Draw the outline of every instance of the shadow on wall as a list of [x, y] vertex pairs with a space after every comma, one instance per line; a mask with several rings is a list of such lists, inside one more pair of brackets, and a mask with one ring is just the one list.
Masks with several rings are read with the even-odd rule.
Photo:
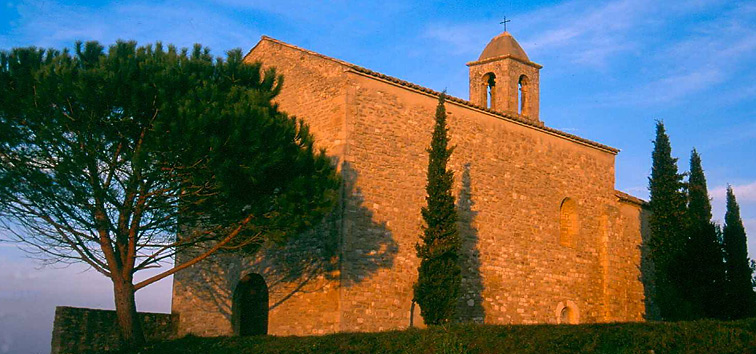
[[461, 180], [462, 184], [457, 204], [459, 234], [462, 241], [460, 258], [462, 278], [462, 282], [457, 307], [457, 317], [460, 322], [484, 323], [485, 317], [485, 311], [482, 305], [483, 298], [482, 293], [484, 288], [480, 270], [481, 266], [480, 253], [478, 246], [479, 240], [478, 231], [474, 226], [474, 220], [477, 214], [473, 209], [474, 203], [472, 199], [471, 188], [470, 163], [466, 163], [464, 168]]
[[[178, 273], [174, 278], [174, 296], [182, 296], [189, 293], [205, 304], [202, 310], [216, 312], [230, 320], [232, 312], [230, 297], [234, 288], [238, 282], [238, 275], [241, 268], [241, 258], [234, 254], [222, 253], [217, 253], [193, 266]], [[190, 257], [194, 255], [185, 250], [185, 254], [178, 254], [176, 258]], [[176, 298], [172, 303], [176, 304]]]
[[642, 242], [639, 247], [641, 252], [640, 280], [644, 288], [644, 297], [645, 313], [644, 318], [647, 320], [660, 320], [661, 316], [653, 300], [655, 296], [654, 273], [654, 266], [651, 260], [648, 244], [650, 237], [650, 231], [648, 223], [648, 219], [650, 211], [642, 206], [639, 218], [639, 222], [641, 227], [641, 236]]
[[[392, 267], [399, 248], [385, 222], [374, 223], [372, 211], [362, 205], [364, 200], [359, 189], [354, 188], [357, 174], [346, 161], [342, 167], [343, 187], [339, 205], [317, 227], [281, 245], [270, 242], [264, 245], [255, 256], [245, 260], [237, 254], [219, 254], [205, 261], [207, 263], [192, 273], [191, 293], [204, 303], [215, 304], [214, 308], [207, 310], [221, 313], [227, 320], [232, 320], [232, 300], [234, 291], [243, 275], [254, 273], [262, 276], [271, 295], [270, 310], [278, 307], [296, 294], [319, 292], [332, 281], [340, 279], [341, 286], [348, 287], [361, 282], [379, 269]], [[360, 234], [346, 241], [350, 242], [342, 252], [345, 234]]]
[[344, 181], [344, 191], [342, 195], [343, 213], [341, 229], [344, 235], [342, 245], [342, 263], [341, 286], [349, 287], [361, 282], [379, 270], [393, 267], [394, 260], [399, 250], [398, 243], [394, 240], [391, 232], [385, 222], [376, 223], [373, 219], [373, 212], [364, 205], [364, 197], [361, 190], [355, 187], [358, 175], [357, 171], [353, 169], [349, 163], [345, 162], [342, 168], [342, 174]]

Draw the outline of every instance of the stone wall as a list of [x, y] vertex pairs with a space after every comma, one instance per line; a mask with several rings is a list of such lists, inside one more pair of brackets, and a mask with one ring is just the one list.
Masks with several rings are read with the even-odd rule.
[[[233, 295], [237, 284], [245, 274], [254, 273], [262, 275], [269, 289], [269, 333], [279, 335], [325, 334], [340, 331], [339, 289], [340, 275], [338, 267], [342, 206], [339, 206], [329, 218], [316, 230], [287, 245], [267, 244], [253, 260], [231, 254], [216, 255], [174, 275], [172, 312], [180, 314], [180, 335], [189, 333], [205, 336], [230, 335], [238, 332], [233, 316]], [[343, 66], [332, 61], [303, 53], [274, 42], [262, 40], [245, 58], [249, 62], [262, 61], [266, 68], [275, 67], [277, 74], [284, 74], [284, 89], [276, 99], [282, 111], [306, 120], [319, 148], [324, 148], [340, 170], [346, 141], [344, 131], [345, 106], [343, 76]], [[179, 260], [188, 259], [191, 255], [181, 254]]]
[[[599, 262], [599, 220], [605, 207], [616, 204], [614, 193], [614, 154], [503, 120], [495, 115], [448, 102], [451, 143], [456, 148], [449, 165], [456, 175], [455, 193], [465, 190], [469, 210], [465, 236], [469, 251], [466, 284], [481, 284], [464, 290], [463, 302], [472, 310], [482, 307], [486, 323], [555, 323], [554, 310], [560, 302], [572, 301], [579, 307], [581, 321], [594, 322], [602, 320], [601, 277]], [[417, 276], [418, 261], [414, 248], [422, 229], [420, 209], [423, 205], [427, 152], [437, 99], [392, 83], [356, 73], [349, 77], [347, 132], [349, 148], [345, 159], [351, 167], [358, 196], [347, 196], [347, 205], [358, 203], [369, 209], [375, 223], [387, 225], [387, 234], [399, 246], [391, 269], [384, 269], [359, 284], [345, 289], [342, 298], [342, 328], [370, 331], [404, 327], [408, 324], [413, 284]], [[561, 246], [558, 241], [560, 204], [568, 196], [578, 204], [579, 230], [573, 247]], [[348, 266], [360, 263], [364, 240], [373, 238], [371, 230], [345, 229], [343, 273], [349, 274]], [[628, 263], [635, 254], [618, 254]], [[462, 310], [463, 317], [476, 318], [479, 314], [468, 315]], [[479, 262], [479, 270], [469, 268]]]
[[[57, 306], [56, 308], [52, 338], [52, 354], [99, 353], [104, 351], [117, 349], [119, 345], [119, 338], [117, 320], [115, 311]], [[155, 341], [169, 339], [175, 337], [178, 327], [178, 316], [173, 314], [151, 313], [139, 313], [147, 341]]]

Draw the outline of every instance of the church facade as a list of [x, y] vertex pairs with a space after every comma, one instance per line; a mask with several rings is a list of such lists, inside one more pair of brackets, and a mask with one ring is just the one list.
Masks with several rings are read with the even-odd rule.
[[[344, 179], [339, 206], [321, 226], [286, 246], [269, 245], [252, 260], [228, 253], [175, 274], [172, 311], [178, 314], [180, 334], [217, 335], [266, 333], [277, 335], [306, 335], [350, 331], [383, 331], [422, 325], [420, 310], [412, 301], [419, 261], [414, 251], [423, 227], [420, 211], [425, 202], [427, 154], [439, 92], [264, 36], [245, 58], [250, 62], [259, 61], [284, 76], [283, 88], [276, 100], [282, 110], [307, 122], [318, 144], [330, 155]], [[450, 144], [456, 147], [448, 165], [454, 172], [462, 251], [462, 289], [456, 313], [460, 321], [497, 324], [575, 323], [643, 321], [647, 311], [642, 258], [645, 229], [645, 202], [614, 189], [617, 149], [545, 126], [539, 115], [539, 70], [509, 33], [505, 32], [491, 40], [478, 59], [467, 64], [470, 74], [470, 100], [447, 97]]]

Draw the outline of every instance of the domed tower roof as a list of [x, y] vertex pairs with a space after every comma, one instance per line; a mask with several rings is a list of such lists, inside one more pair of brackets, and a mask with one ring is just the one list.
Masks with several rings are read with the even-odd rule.
[[478, 59], [478, 61], [486, 59], [509, 55], [514, 58], [526, 61], [530, 61], [527, 55], [518, 43], [509, 32], [503, 32], [491, 40], [485, 48]]

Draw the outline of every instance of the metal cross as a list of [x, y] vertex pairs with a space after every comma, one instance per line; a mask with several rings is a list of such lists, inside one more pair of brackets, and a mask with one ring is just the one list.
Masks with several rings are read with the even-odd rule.
[[503, 19], [503, 21], [499, 23], [504, 25], [504, 30], [506, 33], [507, 29], [507, 23], [510, 22], [511, 22], [511, 20], [507, 20], [505, 15]]

